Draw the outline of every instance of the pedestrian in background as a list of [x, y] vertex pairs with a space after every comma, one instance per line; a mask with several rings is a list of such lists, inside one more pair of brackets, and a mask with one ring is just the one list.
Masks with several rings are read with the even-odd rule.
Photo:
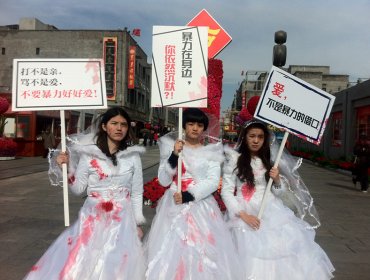
[[44, 149], [43, 157], [45, 158], [47, 157], [50, 150], [55, 148], [55, 138], [53, 132], [52, 132], [50, 127], [47, 127], [45, 131], [43, 132], [42, 137]]
[[368, 142], [367, 136], [365, 134], [361, 134], [359, 140], [356, 144], [354, 148], [355, 161], [354, 168], [355, 172], [353, 181], [355, 185], [359, 181], [361, 186], [361, 191], [365, 193], [368, 191], [369, 183], [369, 178], [368, 169], [370, 166], [370, 146]]
[[145, 271], [141, 240], [143, 233], [141, 227], [145, 220], [142, 212], [143, 198], [143, 180], [140, 154], [144, 151], [144, 147], [128, 146], [131, 136], [131, 121], [129, 116], [122, 108], [114, 107], [109, 109], [98, 118], [96, 131], [93, 127], [91, 133], [78, 135], [72, 138], [68, 153], [60, 153], [51, 159], [51, 167], [49, 171], [52, 182], [59, 183], [62, 179], [60, 164], [68, 163], [69, 184], [70, 190], [76, 194], [87, 193], [87, 197], [79, 213], [78, 220], [58, 237], [24, 279], [45, 279], [105, 280], [128, 279], [139, 280], [143, 279]]
[[154, 144], [155, 145], [157, 145], [157, 142], [159, 137], [158, 132], [154, 132], [153, 138]]

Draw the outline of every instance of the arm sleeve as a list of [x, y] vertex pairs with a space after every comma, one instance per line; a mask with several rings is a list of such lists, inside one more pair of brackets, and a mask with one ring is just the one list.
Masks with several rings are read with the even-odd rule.
[[220, 164], [219, 162], [209, 161], [207, 172], [207, 174], [205, 177], [198, 180], [194, 180], [194, 184], [190, 189], [190, 186], [188, 190], [191, 195], [193, 195], [195, 201], [199, 201], [206, 197], [210, 195], [218, 189], [219, 181], [220, 181], [221, 169]]
[[242, 209], [242, 208], [234, 195], [236, 185], [237, 181], [237, 177], [232, 170], [226, 170], [226, 168], [224, 168], [223, 181], [223, 183], [221, 191], [221, 196], [229, 213], [231, 217], [237, 216]]
[[73, 173], [69, 168], [68, 171], [68, 182], [70, 190], [75, 194], [78, 195], [82, 194], [86, 189], [88, 185], [89, 171], [89, 164], [90, 160], [88, 156], [86, 155], [82, 155], [78, 163], [76, 170]]
[[167, 156], [161, 156], [160, 163], [158, 170], [158, 179], [161, 185], [166, 187], [170, 185], [172, 183], [174, 175], [176, 174], [177, 168], [177, 163], [175, 167], [172, 167], [172, 166], [169, 159], [171, 158], [172, 153], [168, 153]]
[[138, 154], [133, 157], [134, 169], [134, 171], [132, 179], [132, 183], [131, 200], [133, 212], [136, 222], [137, 226], [145, 223], [145, 219], [143, 215], [143, 211], [142, 207], [143, 203], [143, 180], [142, 167], [141, 160]]
[[183, 191], [182, 194], [182, 203], [186, 203], [192, 201], [194, 201], [194, 197], [191, 193], [187, 191]]
[[178, 162], [179, 156], [175, 155], [174, 152], [172, 152], [168, 160], [169, 165], [170, 163], [171, 168], [176, 168], [178, 164]]
[[277, 196], [279, 196], [283, 194], [283, 193], [287, 191], [288, 183], [288, 182], [287, 178], [282, 175], [279, 175], [280, 179], [280, 185], [276, 185], [274, 182], [271, 188], [272, 193]]

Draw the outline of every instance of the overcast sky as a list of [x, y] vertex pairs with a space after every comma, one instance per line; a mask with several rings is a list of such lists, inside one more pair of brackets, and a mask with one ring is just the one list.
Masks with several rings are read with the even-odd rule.
[[45, 23], [53, 25], [60, 29], [122, 29], [126, 26], [129, 30], [141, 28], [141, 36], [135, 38], [150, 58], [151, 54], [152, 34], [152, 25], [170, 25], [179, 26], [186, 25], [201, 9], [206, 9], [231, 36], [234, 40], [215, 58], [222, 59], [224, 73], [222, 107], [223, 111], [230, 106], [236, 89], [242, 80], [241, 71], [250, 71], [254, 70], [269, 71], [272, 65], [272, 51], [275, 31], [282, 30], [287, 31], [287, 58], [286, 65], [328, 65], [332, 74], [350, 74], [350, 81], [355, 81], [359, 78], [370, 78], [370, 0], [364, 0], [277, 0], [176, 0], [112, 0], [108, 1], [96, 0], [0, 0], [0, 25], [17, 24], [21, 17], [35, 17]]

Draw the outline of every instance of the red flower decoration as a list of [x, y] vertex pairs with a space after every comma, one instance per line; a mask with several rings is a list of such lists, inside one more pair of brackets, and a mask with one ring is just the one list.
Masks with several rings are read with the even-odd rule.
[[250, 98], [247, 104], [247, 108], [250, 114], [253, 116], [255, 112], [257, 106], [260, 98], [260, 96], [254, 96]]
[[251, 120], [253, 117], [253, 116], [248, 110], [245, 106], [243, 109], [242, 107], [242, 109], [238, 115], [242, 120], [244, 125], [244, 122]]
[[208, 95], [208, 104], [207, 108], [203, 109], [203, 111], [212, 115], [219, 119], [220, 115], [220, 102], [222, 95], [222, 89], [223, 69], [223, 65], [221, 60], [217, 59], [208, 59], [208, 83], [207, 87]]
[[0, 115], [6, 112], [7, 111], [9, 107], [9, 103], [7, 99], [3, 97], [0, 97]]
[[0, 156], [5, 157], [12, 157], [16, 155], [17, 149], [17, 143], [10, 138], [0, 138]]
[[157, 177], [155, 177], [155, 178], [148, 182], [144, 184], [144, 188], [143, 197], [145, 200], [149, 200], [152, 202], [151, 207], [154, 208], [156, 207], [159, 200], [163, 195], [165, 192], [169, 187], [163, 187], [162, 184], [161, 186]]

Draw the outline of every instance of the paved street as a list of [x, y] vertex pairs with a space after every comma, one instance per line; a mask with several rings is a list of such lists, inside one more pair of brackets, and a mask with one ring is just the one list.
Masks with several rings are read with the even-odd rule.
[[[64, 229], [62, 189], [50, 186], [46, 172], [48, 165], [46, 159], [38, 158], [25, 158], [8, 161], [0, 161], [0, 276], [0, 280], [17, 280], [22, 278], [48, 247]], [[348, 173], [329, 170], [318, 167], [310, 163], [304, 163], [300, 171], [315, 200], [321, 218], [322, 226], [318, 229], [316, 241], [324, 248], [336, 268], [335, 279], [346, 280], [370, 280], [370, 193], [366, 194], [359, 192], [359, 185], [355, 188]], [[149, 147], [147, 152], [142, 158], [144, 173], [144, 182], [148, 181], [156, 175], [159, 157], [157, 147]], [[83, 202], [83, 198], [70, 195], [70, 216], [71, 224], [76, 219], [77, 213]], [[150, 207], [144, 205], [144, 212], [149, 222], [144, 231], [148, 231], [154, 212]]]

